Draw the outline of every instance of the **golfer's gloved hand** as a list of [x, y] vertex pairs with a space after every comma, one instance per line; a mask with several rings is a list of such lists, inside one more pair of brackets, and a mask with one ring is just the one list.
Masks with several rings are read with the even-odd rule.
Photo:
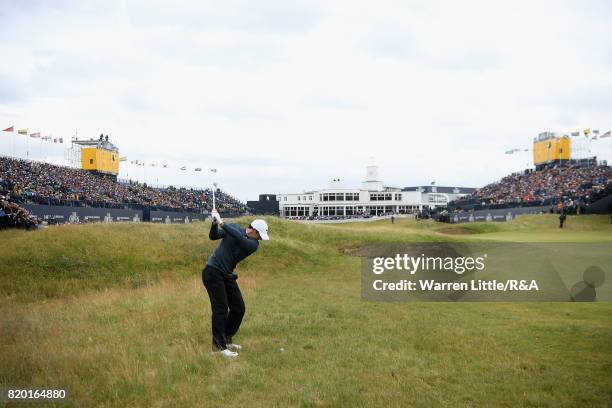
[[212, 211], [211, 214], [213, 218], [213, 220], [219, 224], [223, 223], [223, 221], [220, 215], [216, 209]]

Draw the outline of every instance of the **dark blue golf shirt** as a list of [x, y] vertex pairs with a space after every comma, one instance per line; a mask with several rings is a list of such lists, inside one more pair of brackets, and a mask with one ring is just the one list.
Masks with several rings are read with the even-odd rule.
[[213, 222], [209, 234], [209, 239], [214, 240], [223, 239], [207, 261], [207, 265], [219, 270], [225, 274], [232, 275], [235, 268], [238, 263], [253, 253], [258, 249], [259, 244], [258, 240], [247, 236], [245, 229], [236, 224], [225, 224], [220, 229], [216, 222]]

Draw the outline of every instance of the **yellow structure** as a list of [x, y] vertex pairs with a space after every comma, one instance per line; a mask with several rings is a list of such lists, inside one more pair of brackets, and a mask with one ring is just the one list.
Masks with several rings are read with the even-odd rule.
[[533, 151], [533, 156], [534, 164], [536, 167], [551, 163], [562, 162], [569, 161], [571, 156], [571, 139], [567, 136], [557, 136], [551, 132], [543, 132], [534, 140]]
[[116, 178], [119, 172], [119, 166], [120, 158], [118, 148], [108, 140], [108, 136], [100, 135], [99, 139], [80, 140], [74, 139], [72, 141], [73, 149], [75, 145], [79, 146], [81, 161], [81, 169], [106, 175]]
[[118, 153], [104, 149], [95, 147], [89, 147], [87, 148], [82, 148], [81, 153], [82, 169], [86, 170], [115, 175], [119, 174], [119, 158]]

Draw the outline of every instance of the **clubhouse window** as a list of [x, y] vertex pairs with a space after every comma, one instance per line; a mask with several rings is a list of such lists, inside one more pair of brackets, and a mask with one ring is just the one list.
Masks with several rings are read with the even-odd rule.
[[309, 215], [309, 209], [308, 207], [300, 206], [288, 206], [284, 208], [284, 214], [286, 217], [307, 216]]
[[323, 193], [321, 196], [321, 201], [345, 201], [345, 197], [344, 193]]
[[390, 193], [371, 193], [370, 196], [370, 201], [391, 201], [392, 199], [392, 194]]
[[320, 214], [324, 216], [339, 216], [344, 215], [344, 207], [342, 206], [325, 206], [320, 208]]

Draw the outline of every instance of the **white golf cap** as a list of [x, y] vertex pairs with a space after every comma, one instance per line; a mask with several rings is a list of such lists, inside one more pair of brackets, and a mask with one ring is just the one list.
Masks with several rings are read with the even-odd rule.
[[267, 223], [263, 220], [259, 219], [256, 219], [250, 224], [252, 228], [253, 228], [258, 231], [259, 235], [261, 236], [262, 240], [269, 240], [268, 231], [268, 227]]

